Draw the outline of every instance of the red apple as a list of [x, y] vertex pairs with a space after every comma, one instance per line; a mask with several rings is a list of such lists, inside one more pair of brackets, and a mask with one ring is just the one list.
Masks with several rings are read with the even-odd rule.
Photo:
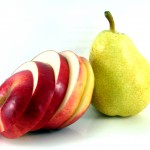
[[[29, 131], [36, 126], [41, 119], [44, 115], [46, 111], [47, 110], [53, 96], [54, 91], [55, 87], [55, 83], [54, 72], [51, 66], [50, 65], [39, 62], [34, 62], [30, 61], [20, 66], [15, 72], [15, 73], [18, 72], [25, 70], [29, 70], [32, 72], [34, 84], [33, 83], [32, 97], [30, 97], [29, 103], [26, 108], [24, 112], [21, 117], [17, 120], [16, 121], [14, 125], [9, 127], [9, 129], [3, 131], [2, 133], [5, 137], [12, 138], [16, 138], [24, 134]], [[18, 82], [16, 86], [20, 87], [20, 82]], [[22, 95], [20, 90], [17, 96], [18, 96]], [[16, 114], [18, 112], [17, 108], [13, 108], [16, 110]], [[24, 106], [24, 104], [22, 101], [21, 105]], [[10, 97], [13, 99], [16, 97], [14, 96], [15, 97]], [[15, 90], [12, 85], [12, 87], [11, 88]], [[11, 104], [12, 103], [8, 104], [11, 105]], [[6, 102], [7, 104], [7, 99]]]
[[36, 130], [42, 128], [54, 114], [58, 108], [60, 104], [61, 104], [64, 97], [65, 96], [68, 85], [69, 77], [69, 66], [67, 61], [66, 58], [55, 51], [51, 50], [46, 50], [48, 51], [43, 52], [34, 58], [33, 61], [39, 61], [51, 65], [54, 71], [55, 77], [55, 89], [53, 97], [45, 114], [38, 124], [31, 130]]
[[68, 86], [65, 97], [64, 98], [60, 106], [57, 110], [56, 112], [44, 128], [52, 129], [56, 129], [67, 120], [72, 116], [79, 104], [86, 84], [87, 78], [87, 71], [85, 66], [83, 62], [81, 61], [80, 60], [76, 54], [71, 51], [64, 51], [59, 54], [63, 55], [67, 60], [69, 65], [70, 73]]
[[25, 63], [15, 70], [11, 77], [8, 78], [0, 87], [0, 130], [1, 134], [8, 138], [16, 138], [21, 136], [30, 131], [41, 129], [54, 129], [63, 128], [73, 123], [79, 119], [86, 111], [90, 104], [94, 86], [94, 76], [92, 68], [88, 60], [82, 57], [77, 56], [76, 54], [71, 51], [65, 51], [58, 53], [54, 51], [49, 50], [42, 53], [35, 57], [30, 61]]

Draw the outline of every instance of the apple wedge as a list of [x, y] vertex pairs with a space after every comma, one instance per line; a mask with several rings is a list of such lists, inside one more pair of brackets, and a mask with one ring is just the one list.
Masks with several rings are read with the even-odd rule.
[[80, 57], [81, 61], [85, 64], [88, 74], [86, 85], [86, 86], [84, 90], [83, 94], [78, 107], [73, 115], [63, 124], [58, 128], [63, 128], [75, 122], [76, 121], [85, 113], [89, 106], [91, 101], [94, 87], [94, 75], [93, 70], [88, 60], [83, 57]]
[[57, 110], [56, 112], [44, 128], [49, 129], [56, 129], [67, 120], [72, 116], [79, 104], [86, 84], [87, 78], [87, 71], [85, 66], [83, 62], [81, 61], [80, 60], [76, 54], [71, 51], [67, 50], [69, 51], [64, 51], [59, 54], [63, 55], [67, 60], [69, 65], [70, 73], [68, 86], [65, 97], [64, 98], [60, 106]]
[[[19, 72], [25, 70], [30, 70], [32, 73], [34, 81], [33, 87], [32, 96], [28, 105], [26, 108], [26, 109], [22, 115], [19, 120], [17, 120], [15, 124], [5, 131], [1, 133], [6, 137], [9, 138], [16, 138], [23, 135], [24, 134], [29, 131], [36, 126], [41, 119], [44, 115], [46, 111], [47, 110], [53, 96], [55, 88], [55, 80], [53, 68], [49, 65], [44, 63], [38, 62], [29, 61], [20, 66], [14, 73]], [[21, 92], [17, 94], [21, 96]], [[21, 103], [21, 105], [24, 105], [24, 103]]]
[[12, 76], [5, 80], [5, 81], [0, 87], [0, 132], [2, 132], [5, 130], [6, 130], [14, 124], [16, 123], [16, 122], [21, 116], [23, 114], [29, 103], [32, 95], [33, 87], [33, 77], [31, 72], [27, 70], [26, 71], [22, 71], [14, 74]]
[[45, 63], [51, 65], [54, 71], [55, 77], [55, 89], [53, 97], [46, 112], [44, 116], [40, 121], [32, 130], [37, 130], [44, 126], [50, 119], [54, 114], [58, 108], [60, 104], [61, 104], [64, 97], [65, 96], [68, 85], [69, 77], [69, 66], [67, 61], [66, 58], [55, 51], [51, 50], [46, 50], [48, 51], [43, 52], [34, 58], [33, 59], [32, 61], [37, 61]]

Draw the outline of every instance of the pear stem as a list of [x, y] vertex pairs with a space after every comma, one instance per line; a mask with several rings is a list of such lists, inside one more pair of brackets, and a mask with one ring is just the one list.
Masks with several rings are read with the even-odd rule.
[[109, 21], [110, 27], [110, 31], [115, 32], [115, 23], [112, 15], [109, 11], [105, 11], [104, 14], [108, 21]]

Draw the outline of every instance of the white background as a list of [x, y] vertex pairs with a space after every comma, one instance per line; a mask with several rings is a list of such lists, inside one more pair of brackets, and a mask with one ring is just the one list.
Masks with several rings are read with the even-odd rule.
[[[132, 39], [141, 53], [150, 61], [150, 12], [150, 0], [94, 0], [26, 0], [0, 0], [0, 84], [8, 77], [9, 77], [13, 70], [23, 63], [31, 59], [36, 55], [45, 50], [51, 49], [52, 50], [60, 51], [68, 49], [72, 50], [78, 54], [88, 58], [92, 42], [98, 33], [101, 31], [109, 28], [108, 23], [104, 16], [104, 11], [109, 10], [113, 14], [116, 24], [116, 30], [128, 34]], [[111, 117], [107, 117], [97, 113], [93, 107], [91, 106], [83, 117], [78, 121], [72, 125], [62, 130], [54, 132], [27, 134], [19, 139], [11, 140], [4, 138], [0, 135], [0, 149], [9, 148], [17, 150], [30, 148], [35, 149], [73, 149], [102, 149], [100, 150], [113, 149], [117, 150], [120, 149], [150, 149], [149, 138], [150, 140], [150, 106], [136, 116], [124, 118]]]

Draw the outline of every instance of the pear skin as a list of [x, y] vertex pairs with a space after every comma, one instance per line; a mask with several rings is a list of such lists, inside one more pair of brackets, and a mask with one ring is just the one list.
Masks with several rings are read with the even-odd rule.
[[112, 15], [109, 11], [105, 11], [105, 16], [108, 20], [110, 24], [110, 30], [107, 30], [100, 32], [94, 41], [91, 48], [90, 55], [89, 59], [93, 69], [95, 78], [95, 84], [92, 101], [92, 105], [100, 112], [109, 116], [129, 116], [134, 115], [142, 111], [148, 104], [150, 100], [150, 65], [148, 61], [143, 57], [137, 49], [132, 40], [126, 35], [115, 31], [115, 27]]

